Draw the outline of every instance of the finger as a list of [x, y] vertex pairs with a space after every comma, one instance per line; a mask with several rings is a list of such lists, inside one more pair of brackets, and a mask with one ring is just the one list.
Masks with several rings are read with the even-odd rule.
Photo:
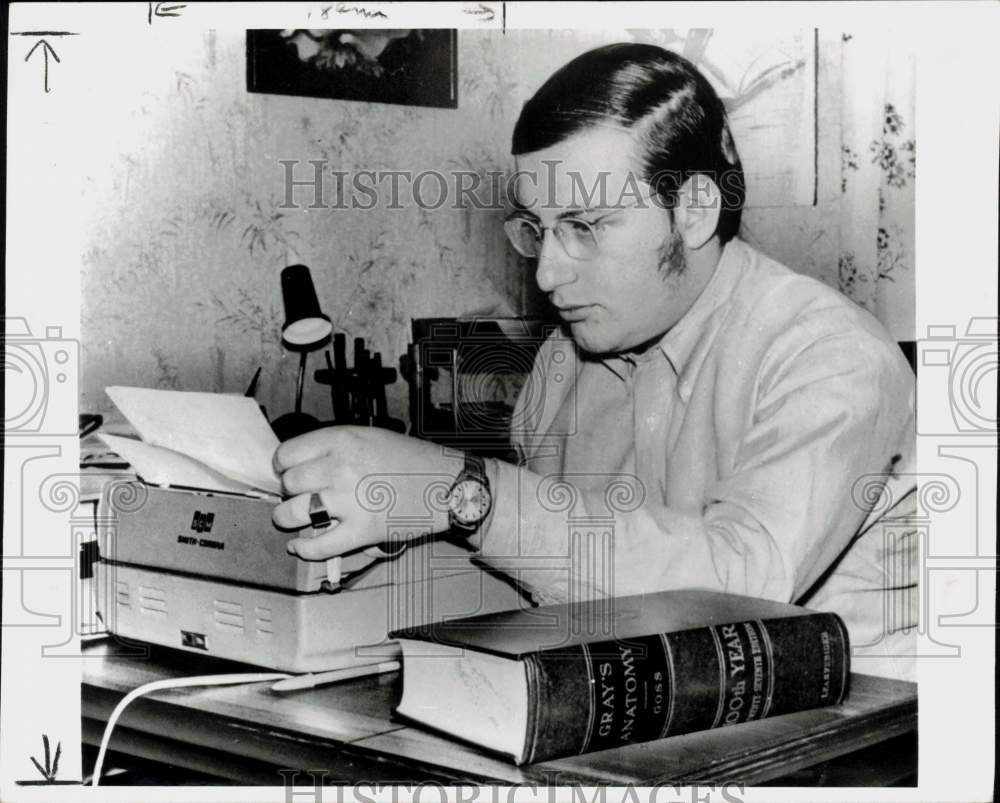
[[293, 466], [337, 451], [337, 441], [347, 434], [344, 427], [327, 427], [289, 439], [278, 446], [273, 457], [273, 464], [275, 471], [279, 474]]
[[287, 544], [287, 549], [290, 553], [298, 556], [306, 560], [324, 560], [353, 551], [362, 545], [354, 529], [341, 523], [335, 523], [323, 533], [313, 536], [301, 536], [290, 540]]
[[289, 496], [317, 491], [322, 489], [335, 488], [340, 485], [339, 481], [344, 473], [343, 462], [329, 455], [325, 455], [293, 466], [285, 470], [281, 477], [282, 485], [285, 492]]
[[331, 489], [325, 489], [321, 491], [299, 494], [283, 501], [272, 510], [272, 521], [278, 527], [285, 530], [296, 530], [311, 524], [310, 509], [310, 500], [314, 492], [318, 494], [323, 507], [331, 519], [340, 519], [344, 512], [349, 509], [350, 500], [342, 495], [336, 493]]

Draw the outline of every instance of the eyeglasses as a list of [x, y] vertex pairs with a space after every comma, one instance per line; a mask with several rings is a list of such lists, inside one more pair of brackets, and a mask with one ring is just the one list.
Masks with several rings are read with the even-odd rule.
[[638, 205], [646, 199], [640, 198], [633, 202], [618, 208], [592, 221], [571, 217], [560, 219], [551, 227], [542, 226], [536, 221], [516, 212], [505, 220], [504, 229], [512, 245], [520, 255], [530, 258], [538, 258], [542, 249], [545, 231], [551, 230], [567, 255], [572, 259], [585, 260], [595, 258], [600, 250], [600, 241], [598, 235], [604, 221], [611, 216]]

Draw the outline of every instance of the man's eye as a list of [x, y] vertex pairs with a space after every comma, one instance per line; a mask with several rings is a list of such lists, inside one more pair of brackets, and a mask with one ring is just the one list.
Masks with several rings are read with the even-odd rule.
[[595, 229], [602, 230], [608, 226], [615, 227], [621, 220], [621, 215], [610, 214], [602, 217], [591, 224]]
[[518, 226], [522, 232], [528, 233], [536, 238], [540, 237], [540, 231], [538, 226], [535, 222], [525, 218], [514, 218], [516, 221]]
[[585, 236], [590, 234], [590, 227], [588, 223], [582, 220], [570, 219], [565, 219], [562, 223], [567, 233], [576, 236]]

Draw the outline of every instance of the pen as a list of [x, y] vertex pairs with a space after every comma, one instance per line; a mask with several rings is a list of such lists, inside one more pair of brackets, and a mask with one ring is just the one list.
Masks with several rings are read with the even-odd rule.
[[385, 673], [398, 670], [402, 664], [397, 660], [392, 660], [379, 663], [364, 665], [325, 672], [304, 674], [277, 681], [269, 688], [275, 692], [285, 692], [306, 689], [350, 679]]
[[329, 373], [330, 380], [332, 412], [333, 421], [337, 423], [337, 413], [338, 409], [336, 393], [337, 377], [331, 355], [330, 350], [326, 349], [324, 353]]
[[247, 397], [254, 397], [259, 378], [262, 370], [262, 366], [260, 366], [255, 373], [244, 395]]
[[96, 414], [79, 414], [79, 437], [82, 439], [87, 435], [99, 428], [103, 422], [103, 416]]
[[335, 417], [336, 423], [341, 424], [351, 423], [351, 407], [349, 391], [350, 385], [350, 378], [346, 362], [346, 336], [342, 333], [335, 333], [333, 345], [334, 357], [334, 378], [337, 382], [334, 386]]

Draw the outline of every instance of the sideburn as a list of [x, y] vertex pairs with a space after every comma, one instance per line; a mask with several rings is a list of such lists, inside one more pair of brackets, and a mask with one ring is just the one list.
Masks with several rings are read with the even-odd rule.
[[658, 252], [659, 261], [658, 268], [662, 278], [666, 280], [673, 276], [680, 276], [685, 272], [687, 267], [683, 239], [676, 228], [672, 228], [670, 234], [659, 247]]

